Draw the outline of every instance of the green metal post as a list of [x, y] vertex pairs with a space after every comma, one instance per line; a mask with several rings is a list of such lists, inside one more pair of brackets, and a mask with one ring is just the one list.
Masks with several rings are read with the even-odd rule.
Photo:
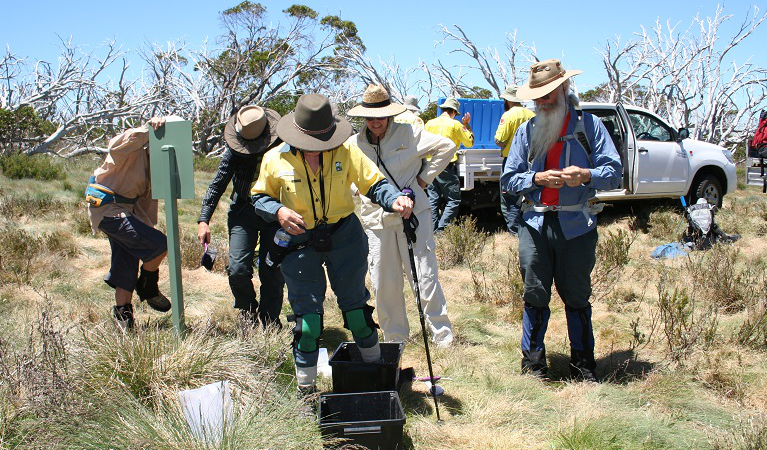
[[166, 230], [168, 242], [168, 258], [172, 306], [172, 317], [175, 335], [179, 338], [184, 338], [186, 331], [184, 320], [184, 309], [181, 270], [180, 245], [177, 202], [180, 195], [180, 181], [175, 148], [169, 144], [161, 147], [162, 155], [167, 155], [170, 174], [167, 180], [166, 192], [170, 194], [165, 198]]

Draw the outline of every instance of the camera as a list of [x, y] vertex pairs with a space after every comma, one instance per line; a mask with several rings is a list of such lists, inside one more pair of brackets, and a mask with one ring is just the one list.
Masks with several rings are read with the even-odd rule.
[[311, 243], [314, 248], [316, 252], [327, 252], [332, 251], [333, 247], [332, 242], [332, 235], [333, 231], [332, 227], [319, 227], [312, 230]]

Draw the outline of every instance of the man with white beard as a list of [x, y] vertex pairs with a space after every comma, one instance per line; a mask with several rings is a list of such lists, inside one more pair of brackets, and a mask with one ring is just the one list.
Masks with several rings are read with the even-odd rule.
[[577, 379], [596, 382], [593, 332], [589, 299], [591, 295], [590, 275], [594, 266], [597, 240], [596, 214], [602, 207], [593, 203], [596, 191], [614, 189], [620, 186], [622, 170], [620, 158], [603, 124], [595, 117], [576, 109], [578, 97], [568, 96], [570, 77], [583, 73], [577, 70], [566, 71], [558, 60], [552, 59], [532, 64], [528, 83], [517, 90], [519, 99], [535, 100], [536, 116], [517, 130], [501, 178], [501, 187], [507, 192], [524, 196], [525, 202], [522, 206], [522, 222], [519, 229], [519, 264], [525, 287], [523, 297], [522, 370], [545, 379], [548, 371], [546, 360], [544, 340], [550, 313], [549, 306], [552, 282], [556, 283], [557, 290], [564, 302], [571, 350], [570, 373]]

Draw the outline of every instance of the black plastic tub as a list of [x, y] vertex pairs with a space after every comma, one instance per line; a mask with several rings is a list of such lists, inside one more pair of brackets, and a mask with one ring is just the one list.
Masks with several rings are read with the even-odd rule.
[[[322, 435], [326, 440], [326, 447], [333, 448], [355, 445], [365, 446], [371, 450], [403, 450], [403, 429], [406, 419], [397, 391], [378, 392], [351, 393], [341, 394], [321, 394], [319, 402], [319, 424]], [[332, 439], [346, 439], [340, 443]]]
[[380, 344], [381, 349], [382, 361], [377, 363], [364, 363], [356, 343], [352, 342], [343, 342], [336, 350], [329, 362], [332, 369], [333, 393], [367, 392], [378, 391], [397, 391], [400, 372], [400, 361], [405, 344], [399, 342], [385, 343]]

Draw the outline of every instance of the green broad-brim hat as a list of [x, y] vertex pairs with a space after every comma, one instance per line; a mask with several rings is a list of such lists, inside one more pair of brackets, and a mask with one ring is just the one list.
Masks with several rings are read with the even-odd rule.
[[524, 101], [516, 96], [518, 88], [516, 85], [509, 85], [500, 96], [503, 99], [512, 102], [521, 103]]
[[319, 93], [304, 94], [299, 98], [295, 110], [281, 119], [278, 123], [276, 129], [278, 136], [285, 142], [293, 148], [305, 151], [325, 151], [334, 149], [343, 144], [352, 133], [352, 126], [348, 121], [333, 114], [331, 105], [327, 97]]
[[441, 104], [437, 106], [443, 110], [447, 108], [455, 110], [456, 112], [460, 113], [460, 103], [453, 97], [449, 97]]

